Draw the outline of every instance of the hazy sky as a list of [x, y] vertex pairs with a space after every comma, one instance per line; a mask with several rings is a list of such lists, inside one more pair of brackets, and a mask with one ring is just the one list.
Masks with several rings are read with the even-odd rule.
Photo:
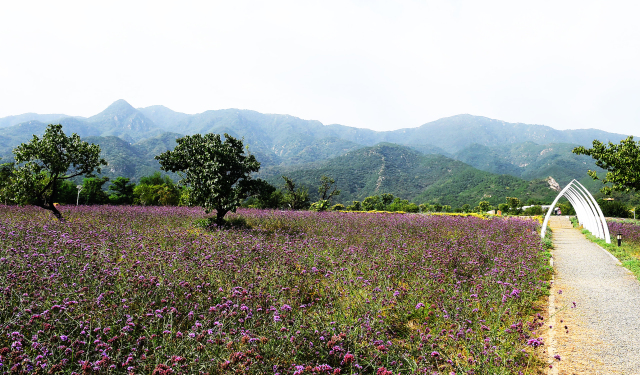
[[105, 1], [3, 1], [0, 7], [0, 117], [30, 112], [87, 116], [96, 114], [121, 97], [137, 108], [159, 104], [184, 113], [197, 113], [212, 109], [237, 108], [284, 114], [331, 123], [382, 130], [415, 127], [438, 118], [465, 113], [509, 121], [548, 125], [558, 129], [593, 128], [640, 136], [640, 2], [636, 1], [338, 1]]

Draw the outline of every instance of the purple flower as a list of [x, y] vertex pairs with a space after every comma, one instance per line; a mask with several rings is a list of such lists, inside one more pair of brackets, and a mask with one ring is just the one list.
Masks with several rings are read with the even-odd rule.
[[422, 303], [418, 303], [415, 308], [418, 309], [425, 307], [426, 306]]

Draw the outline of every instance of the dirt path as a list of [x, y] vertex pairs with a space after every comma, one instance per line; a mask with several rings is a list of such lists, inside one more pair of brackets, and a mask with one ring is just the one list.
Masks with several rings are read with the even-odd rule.
[[546, 348], [551, 357], [560, 355], [561, 361], [554, 360], [553, 368], [549, 370], [549, 374], [640, 374], [640, 282], [609, 253], [597, 245], [589, 241], [577, 230], [572, 228], [568, 217], [553, 217], [549, 224], [553, 231], [555, 280], [551, 292], [549, 325], [553, 326], [549, 331]]

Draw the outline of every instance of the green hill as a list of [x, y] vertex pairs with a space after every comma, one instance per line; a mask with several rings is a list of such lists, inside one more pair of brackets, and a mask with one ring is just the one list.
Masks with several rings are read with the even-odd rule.
[[505, 202], [506, 196], [516, 196], [525, 201], [531, 198], [539, 200], [551, 201], [557, 193], [549, 188], [548, 184], [541, 180], [532, 182], [508, 175], [498, 175], [476, 169], [464, 163], [439, 155], [424, 155], [410, 148], [388, 143], [383, 143], [372, 147], [362, 148], [331, 159], [313, 168], [297, 170], [281, 170], [273, 169], [263, 174], [266, 179], [277, 186], [282, 185], [281, 175], [285, 174], [301, 185], [308, 187], [312, 200], [318, 199], [316, 190], [321, 176], [326, 175], [336, 180], [336, 185], [342, 192], [337, 201], [347, 203], [353, 200], [362, 200], [366, 197], [375, 194], [390, 193], [417, 203], [436, 202], [453, 206], [460, 206], [466, 203], [475, 204], [482, 200], [486, 200], [495, 205]]

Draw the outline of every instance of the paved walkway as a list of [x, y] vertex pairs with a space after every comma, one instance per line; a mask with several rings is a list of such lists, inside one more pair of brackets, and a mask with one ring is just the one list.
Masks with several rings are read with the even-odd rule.
[[597, 245], [587, 240], [581, 232], [572, 228], [568, 217], [553, 217], [549, 224], [553, 231], [555, 280], [551, 292], [549, 325], [554, 326], [549, 331], [546, 348], [551, 356], [558, 354], [562, 358], [560, 362], [554, 360], [553, 368], [549, 370], [549, 374], [640, 374], [640, 282], [610, 254]]

